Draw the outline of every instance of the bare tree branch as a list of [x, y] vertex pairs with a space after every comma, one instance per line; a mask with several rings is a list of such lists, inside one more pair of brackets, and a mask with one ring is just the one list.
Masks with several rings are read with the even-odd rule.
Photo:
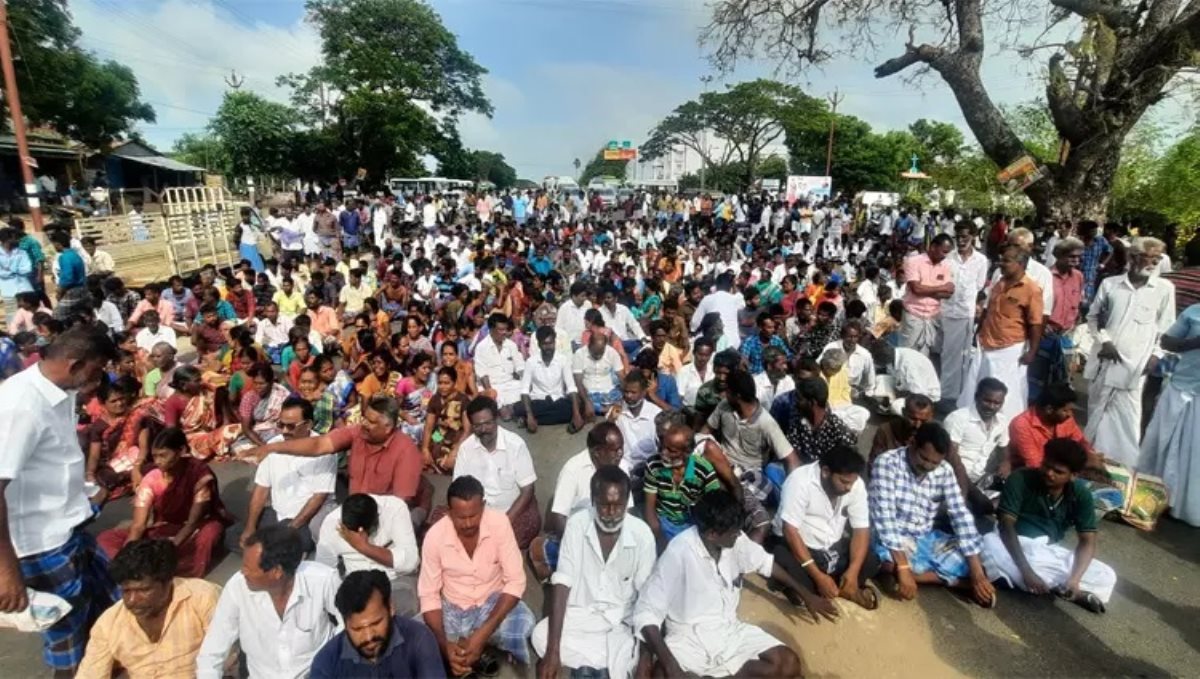
[[1130, 27], [1136, 25], [1138, 18], [1138, 12], [1122, 7], [1118, 4], [1106, 2], [1102, 0], [1049, 0], [1053, 6], [1069, 11], [1081, 17], [1088, 18], [1098, 17], [1103, 18], [1111, 27]]

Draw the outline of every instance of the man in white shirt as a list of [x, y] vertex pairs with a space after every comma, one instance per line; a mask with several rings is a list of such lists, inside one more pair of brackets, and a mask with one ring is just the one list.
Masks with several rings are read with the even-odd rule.
[[308, 676], [314, 656], [342, 625], [334, 602], [339, 580], [336, 571], [326, 565], [302, 560], [303, 548], [300, 531], [284, 525], [272, 525], [258, 530], [248, 540], [242, 556], [242, 568], [229, 579], [222, 591], [196, 662], [198, 679], [221, 679], [226, 658], [236, 642], [245, 656], [250, 676], [277, 679], [302, 679]]
[[[774, 550], [775, 562], [817, 597], [821, 614], [836, 613], [831, 601], [839, 597], [852, 601], [869, 610], [875, 609], [879, 602], [879, 593], [866, 582], [879, 571], [880, 561], [870, 548], [869, 509], [865, 484], [861, 478], [866, 462], [856, 449], [840, 444], [824, 454], [819, 461], [801, 467], [788, 476], [782, 488], [779, 511], [773, 522], [774, 535], [780, 539]], [[847, 522], [852, 531], [845, 537]]]
[[1084, 372], [1084, 377], [1089, 379], [1088, 420], [1085, 433], [1096, 450], [1132, 469], [1138, 460], [1142, 426], [1142, 394], [1146, 374], [1153, 372], [1162, 353], [1160, 338], [1176, 321], [1175, 288], [1172, 282], [1158, 276], [1157, 269], [1166, 245], [1157, 238], [1135, 238], [1128, 248], [1129, 269], [1125, 275], [1106, 278], [1100, 282], [1087, 314], [1087, 327], [1095, 341]]
[[589, 668], [595, 671], [607, 670], [609, 677], [631, 677], [638, 658], [638, 644], [630, 620], [639, 591], [650, 576], [656, 559], [656, 543], [650, 528], [641, 520], [627, 513], [631, 491], [629, 477], [618, 467], [607, 465], [598, 469], [588, 480], [591, 509], [575, 513], [567, 523], [556, 569], [551, 581], [555, 593], [549, 615], [535, 626], [531, 641], [541, 660], [538, 671]]
[[623, 453], [622, 466], [627, 469], [634, 470], [641, 466], [658, 452], [657, 429], [655, 425], [655, 417], [662, 411], [659, 407], [646, 399], [648, 383], [641, 370], [633, 370], [622, 379], [622, 400], [611, 409], [608, 415], [608, 420], [614, 422], [620, 430], [623, 438]]
[[533, 485], [537, 478], [528, 447], [520, 436], [498, 426], [499, 411], [494, 400], [485, 396], [477, 396], [467, 406], [466, 412], [473, 432], [461, 443], [455, 462], [453, 477], [471, 476], [479, 480], [485, 490], [485, 500], [488, 507], [507, 514], [521, 549], [526, 548], [540, 530], [541, 520]]
[[108, 558], [82, 526], [93, 514], [85, 489], [85, 458], [76, 436], [77, 414], [75, 403], [79, 390], [94, 388], [104, 376], [106, 364], [117, 359], [117, 350], [108, 335], [94, 328], [74, 327], [56, 337], [42, 352], [41, 361], [0, 384], [0, 521], [7, 525], [6, 544], [0, 545], [0, 613], [16, 613], [29, 607], [26, 588], [62, 596], [72, 607], [67, 615], [42, 633], [44, 659], [53, 671], [72, 676], [82, 660], [92, 620], [120, 598], [119, 590], [108, 574]]
[[[332, 455], [316, 457], [301, 457], [281, 453], [267, 456], [257, 466], [245, 524], [239, 539], [239, 545], [244, 548], [253, 533], [262, 525], [284, 523], [300, 531], [305, 553], [314, 552], [324, 517], [334, 509], [334, 494], [337, 470], [337, 457]], [[272, 438], [268, 443], [312, 437], [313, 404], [299, 397], [290, 397], [282, 404], [278, 420], [278, 428], [281, 433]], [[265, 506], [269, 497], [271, 507]]]
[[769, 346], [762, 350], [764, 371], [753, 376], [758, 401], [762, 408], [769, 411], [776, 398], [785, 393], [795, 389], [795, 384], [792, 376], [788, 374], [788, 365], [787, 356], [783, 350], [775, 346]]
[[173, 348], [177, 348], [177, 340], [176, 333], [170, 328], [160, 324], [161, 320], [157, 311], [149, 310], [144, 313], [140, 319], [143, 327], [134, 338], [138, 349], [148, 354], [153, 347], [160, 342], [166, 343]]
[[[676, 383], [681, 399], [685, 406], [689, 408], [695, 404], [697, 394], [701, 386], [713, 377], [712, 367], [711, 363], [715, 348], [711, 340], [702, 337], [694, 340], [692, 354], [692, 361], [685, 364], [676, 377]], [[784, 392], [780, 390], [776, 395]]]
[[720, 314], [724, 330], [724, 335], [730, 348], [737, 348], [740, 343], [740, 337], [738, 329], [738, 311], [745, 306], [744, 296], [731, 293], [735, 278], [733, 273], [725, 272], [718, 276], [716, 282], [716, 291], [705, 296], [697, 307], [690, 321], [690, 329], [693, 333], [697, 332], [705, 315], [711, 312], [716, 312]]
[[732, 494], [723, 489], [706, 492], [692, 508], [695, 524], [670, 542], [641, 591], [633, 613], [633, 627], [668, 676], [733, 676], [792, 677], [800, 675], [800, 662], [794, 651], [760, 628], [741, 621], [737, 614], [744, 574], [755, 573], [778, 580], [804, 601], [816, 600], [776, 563], [771, 554], [742, 534], [743, 508]]
[[409, 616], [417, 614], [416, 579], [419, 567], [420, 557], [410, 513], [405, 501], [394, 496], [358, 493], [347, 497], [344, 503], [326, 516], [320, 528], [315, 560], [337, 570], [342, 577], [350, 573], [365, 570], [380, 570], [389, 578], [392, 590], [391, 602], [397, 615]]
[[263, 318], [258, 319], [255, 330], [255, 342], [263, 347], [271, 361], [276, 365], [280, 364], [282, 352], [289, 342], [289, 332], [292, 326], [292, 321], [280, 316], [278, 304], [274, 300], [263, 307]]
[[554, 425], [571, 423], [567, 433], [574, 433], [585, 426], [572, 369], [572, 356], [556, 351], [557, 336], [553, 327], [544, 326], [537, 329], [535, 336], [539, 352], [526, 362], [521, 382], [521, 402], [514, 409], [514, 416], [519, 422], [523, 421], [529, 433], [536, 433], [539, 424]]
[[573, 349], [579, 349], [582, 344], [582, 335], [585, 329], [584, 316], [585, 312], [592, 308], [587, 296], [588, 287], [586, 283], [578, 282], [571, 285], [569, 299], [559, 307], [555, 323], [556, 331], [563, 333], [570, 342]]
[[610, 345], [609, 336], [604, 332], [593, 332], [587, 346], [577, 349], [572, 358], [572, 369], [583, 418], [589, 422], [594, 415], [602, 415], [621, 398], [620, 386], [625, 374], [624, 365], [618, 352]]
[[903, 412], [904, 400], [909, 394], [918, 394], [928, 397], [935, 405], [941, 398], [940, 378], [930, 359], [917, 350], [900, 347], [894, 348], [884, 342], [877, 342], [871, 351], [876, 364], [886, 366], [888, 375], [878, 376], [876, 383], [875, 395], [890, 400], [890, 408], [893, 414], [899, 415]]
[[495, 399], [507, 419], [511, 416], [511, 406], [521, 400], [521, 384], [520, 375], [524, 370], [525, 360], [517, 346], [509, 337], [512, 329], [512, 322], [504, 313], [496, 312], [487, 317], [489, 336], [480, 342], [475, 351], [475, 370], [481, 392]]
[[947, 460], [953, 468], [960, 488], [972, 512], [977, 515], [994, 514], [994, 508], [979, 483], [986, 480], [989, 469], [994, 472], [1008, 456], [1010, 418], [1002, 412], [1008, 389], [1003, 382], [993, 377], [985, 377], [977, 384], [973, 404], [956, 410], [946, 417], [944, 425], [950, 437], [951, 445]]
[[987, 275], [990, 264], [988, 258], [974, 247], [976, 233], [972, 223], [964, 221], [954, 226], [956, 249], [945, 258], [951, 264], [954, 278], [954, 294], [942, 303], [941, 393], [953, 399], [961, 393], [966, 373], [968, 357], [973, 344], [978, 294], [987, 286]]
[[876, 380], [874, 360], [869, 350], [860, 343], [864, 332], [861, 325], [856, 320], [849, 320], [842, 327], [840, 332], [841, 340], [830, 343], [823, 348], [820, 358], [833, 349], [840, 349], [846, 354], [852, 397], [856, 398], [869, 395], [874, 391]]
[[432, 199], [427, 197], [422, 208], [422, 227], [428, 231], [432, 231], [436, 227], [438, 218], [438, 211], [435, 203]]
[[612, 283], [606, 283], [602, 289], [601, 305], [599, 310], [607, 328], [611, 330], [622, 343], [627, 356], [631, 359], [639, 352], [646, 337], [645, 333], [640, 324], [633, 316], [628, 307], [616, 302], [617, 291]]

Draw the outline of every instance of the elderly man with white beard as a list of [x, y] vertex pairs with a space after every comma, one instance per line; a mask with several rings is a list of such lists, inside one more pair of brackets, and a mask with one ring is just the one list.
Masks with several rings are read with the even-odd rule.
[[1153, 371], [1161, 354], [1159, 338], [1170, 328], [1176, 317], [1174, 284], [1156, 275], [1166, 245], [1160, 240], [1146, 237], [1134, 239], [1129, 248], [1129, 266], [1127, 274], [1102, 279], [1088, 312], [1087, 325], [1096, 341], [1083, 375], [1089, 380], [1087, 436], [1095, 448], [1120, 463], [1131, 467], [1137, 462], [1142, 414], [1141, 396], [1146, 374]]
[[568, 520], [563, 537], [556, 570], [551, 580], [553, 588], [548, 617], [539, 622], [534, 629], [531, 641], [541, 659], [539, 666], [539, 677], [563, 676], [573, 670], [606, 671], [611, 679], [625, 679], [633, 675], [638, 659], [638, 643], [629, 621], [639, 592], [650, 576], [656, 559], [656, 544], [652, 530], [642, 521], [626, 512], [631, 489], [629, 477], [617, 466], [607, 465], [597, 468], [590, 481], [592, 507], [587, 511], [576, 512]]

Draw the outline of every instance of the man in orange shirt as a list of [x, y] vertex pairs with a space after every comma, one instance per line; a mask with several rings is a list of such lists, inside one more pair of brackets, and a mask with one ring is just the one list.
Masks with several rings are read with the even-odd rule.
[[1074, 419], [1073, 412], [1077, 397], [1072, 387], [1065, 383], [1050, 383], [1043, 389], [1036, 405], [1030, 407], [1011, 421], [1009, 425], [1009, 456], [1000, 463], [999, 476], [1006, 477], [1014, 468], [1040, 469], [1043, 461], [1045, 445], [1051, 440], [1061, 438], [1069, 439], [1080, 443], [1088, 453], [1088, 467], [1103, 469], [1103, 457], [1096, 452]]
[[973, 384], [986, 377], [998, 378], [1009, 390], [1002, 413], [1012, 419], [1025, 410], [1028, 390], [1027, 367], [1035, 359], [1042, 334], [1044, 309], [1042, 291], [1038, 284], [1025, 272], [1030, 256], [1019, 246], [1010, 244], [1002, 248], [999, 261], [1001, 277], [988, 293], [988, 303], [978, 336], [978, 343], [981, 351], [978, 376]]
[[312, 328], [321, 335], [324, 345], [323, 350], [328, 351], [335, 350], [340, 344], [342, 324], [337, 312], [333, 307], [322, 303], [321, 299], [315, 291], [310, 291], [305, 294], [305, 301], [312, 324]]
[[447, 492], [448, 514], [431, 527], [424, 539], [418, 587], [422, 616], [434, 635], [454, 677], [475, 673], [493, 677], [499, 669], [500, 656], [493, 649], [509, 654], [520, 664], [530, 664], [528, 640], [536, 621], [531, 609], [522, 601], [526, 584], [524, 565], [510, 522], [502, 512], [484, 507], [484, 486], [472, 476], [461, 476], [451, 483]]

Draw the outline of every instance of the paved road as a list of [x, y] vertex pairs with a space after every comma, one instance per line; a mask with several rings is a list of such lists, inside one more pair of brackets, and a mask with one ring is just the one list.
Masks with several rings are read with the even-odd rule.
[[[875, 613], [844, 606], [841, 622], [814, 625], [779, 597], [766, 593], [760, 582], [751, 582], [743, 598], [742, 615], [792, 643], [802, 654], [809, 676], [943, 677], [958, 676], [1200, 676], [1200, 531], [1166, 519], [1153, 534], [1109, 522], [1103, 524], [1099, 555], [1116, 569], [1121, 579], [1107, 615], [1098, 616], [1054, 600], [1039, 600], [1017, 593], [1002, 592], [998, 608], [988, 612], [940, 590], [923, 590], [915, 603], [904, 604], [886, 599]], [[584, 434], [567, 435], [563, 427], [546, 427], [529, 439], [539, 476], [536, 493], [545, 505], [563, 460], [584, 448]], [[0, 678], [49, 676], [40, 663], [40, 646], [35, 636], [0, 631]], [[252, 474], [249, 466], [229, 462], [216, 467], [224, 499], [234, 513], [244, 516]], [[129, 517], [127, 499], [108, 509], [95, 528], [102, 529]], [[225, 557], [210, 575], [210, 580], [223, 583], [239, 566], [238, 555]], [[542, 590], [531, 585], [525, 599], [537, 611], [541, 610]], [[447, 483], [444, 478], [437, 481], [439, 500]], [[869, 441], [870, 428], [861, 440]]]

